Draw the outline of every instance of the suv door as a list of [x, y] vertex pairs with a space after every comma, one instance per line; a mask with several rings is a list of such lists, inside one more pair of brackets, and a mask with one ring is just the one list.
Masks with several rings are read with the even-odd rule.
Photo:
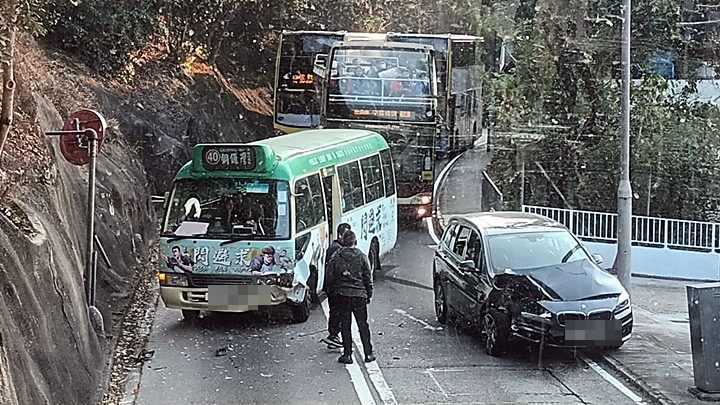
[[461, 263], [463, 262], [467, 243], [471, 234], [471, 230], [466, 224], [459, 224], [456, 229], [456, 233], [448, 250], [446, 262], [447, 262], [449, 269], [447, 277], [449, 286], [447, 293], [449, 305], [456, 309], [464, 317], [468, 316], [471, 303], [468, 291], [468, 281], [464, 275], [465, 270], [461, 269]]
[[451, 221], [446, 227], [439, 244], [435, 252], [434, 261], [434, 283], [439, 283], [443, 289], [448, 306], [450, 302], [448, 295], [451, 291], [448, 291], [452, 288], [448, 282], [449, 274], [454, 270], [449, 260], [449, 253], [455, 238], [455, 232], [457, 228], [457, 221]]
[[471, 270], [465, 270], [460, 272], [465, 287], [465, 296], [468, 302], [467, 315], [475, 322], [480, 322], [482, 319], [482, 308], [485, 301], [490, 293], [492, 286], [487, 269], [484, 254], [482, 238], [477, 230], [472, 229], [463, 258], [464, 261], [473, 261], [475, 268]]

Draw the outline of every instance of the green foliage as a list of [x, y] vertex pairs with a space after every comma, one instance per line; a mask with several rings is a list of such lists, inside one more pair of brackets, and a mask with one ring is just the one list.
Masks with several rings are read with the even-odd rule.
[[[531, 204], [573, 207], [579, 209], [615, 211], [619, 171], [619, 152], [620, 106], [619, 91], [621, 11], [618, 3], [602, 0], [539, 2], [524, 0], [519, 2], [514, 14], [514, 30], [505, 28], [506, 32], [513, 32], [515, 67], [511, 74], [497, 77], [489, 82], [489, 91], [493, 96], [491, 115], [499, 132], [534, 132], [544, 136], [543, 140], [521, 145], [504, 140], [497, 142], [491, 172], [510, 205], [516, 206], [520, 203], [521, 165], [525, 161], [524, 203]], [[631, 136], [632, 140], [631, 173], [635, 197], [634, 210], [636, 214], [646, 214], [649, 200], [651, 215], [700, 219], [712, 218], [718, 211], [718, 188], [720, 137], [717, 127], [718, 109], [689, 99], [695, 87], [692, 81], [674, 98], [667, 97], [668, 82], [661, 78], [647, 74], [632, 87]], [[678, 24], [681, 17], [681, 4], [673, 0], [641, 0], [633, 2], [632, 47], [631, 55], [635, 73], [646, 68], [656, 50], [679, 50], [681, 73], [699, 61], [689, 59], [691, 49], [707, 49], [708, 44], [698, 47], [698, 41], [716, 42], [717, 34], [690, 38]], [[508, 10], [512, 1], [497, 1], [491, 6], [492, 10]]]
[[46, 26], [51, 25], [54, 21], [56, 15], [52, 12], [53, 6], [53, 0], [6, 0], [0, 3], [0, 62], [5, 60], [9, 57], [8, 48], [9, 30], [16, 29], [28, 32], [34, 35], [44, 35], [46, 31]]
[[69, 51], [90, 67], [103, 74], [115, 74], [124, 70], [130, 61], [130, 55], [144, 48], [151, 36], [157, 32], [157, 6], [153, 1], [141, 0], [126, 0], [122, 2], [114, 0], [95, 0], [79, 2], [71, 6], [55, 9], [58, 14], [57, 24], [49, 28], [48, 40], [59, 47]]

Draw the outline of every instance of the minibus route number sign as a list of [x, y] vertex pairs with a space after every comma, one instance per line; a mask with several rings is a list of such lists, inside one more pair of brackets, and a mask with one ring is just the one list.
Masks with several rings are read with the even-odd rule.
[[257, 159], [256, 152], [254, 148], [246, 146], [212, 146], [204, 149], [202, 154], [203, 166], [206, 170], [219, 171], [250, 171], [256, 169]]

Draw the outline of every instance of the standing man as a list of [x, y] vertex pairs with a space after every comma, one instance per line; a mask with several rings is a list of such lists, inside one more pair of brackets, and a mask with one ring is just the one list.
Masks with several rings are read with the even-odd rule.
[[[327, 288], [327, 284], [325, 284], [325, 289], [328, 294], [329, 315], [328, 324], [328, 330], [329, 334], [327, 338], [321, 340], [322, 342], [327, 344], [329, 349], [338, 349], [343, 347], [343, 344], [338, 335], [340, 334], [340, 322], [337, 309], [336, 300]], [[340, 223], [337, 228], [337, 239], [332, 241], [327, 250], [325, 262], [327, 268], [330, 260], [334, 253], [338, 251], [342, 246], [341, 242], [344, 234], [352, 228], [348, 223]]]
[[343, 354], [338, 359], [339, 363], [349, 364], [353, 363], [352, 354], [352, 343], [351, 330], [352, 318], [354, 315], [359, 331], [365, 356], [365, 362], [375, 361], [375, 356], [372, 349], [369, 327], [367, 320], [367, 306], [372, 298], [373, 288], [372, 276], [368, 259], [366, 255], [356, 247], [357, 241], [355, 233], [349, 230], [343, 236], [342, 248], [331, 257], [328, 267], [328, 286], [330, 295], [335, 295], [340, 319], [343, 348]]

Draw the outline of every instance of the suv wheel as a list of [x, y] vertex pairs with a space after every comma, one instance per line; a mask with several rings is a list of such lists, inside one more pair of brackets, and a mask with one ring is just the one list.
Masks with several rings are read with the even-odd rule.
[[490, 310], [483, 316], [482, 330], [485, 353], [491, 356], [498, 356], [503, 352], [507, 345], [509, 338], [510, 319], [507, 314], [494, 310]]
[[446, 324], [448, 320], [448, 310], [447, 301], [444, 289], [440, 281], [436, 280], [434, 283], [435, 309], [436, 316], [438, 321], [442, 324]]

